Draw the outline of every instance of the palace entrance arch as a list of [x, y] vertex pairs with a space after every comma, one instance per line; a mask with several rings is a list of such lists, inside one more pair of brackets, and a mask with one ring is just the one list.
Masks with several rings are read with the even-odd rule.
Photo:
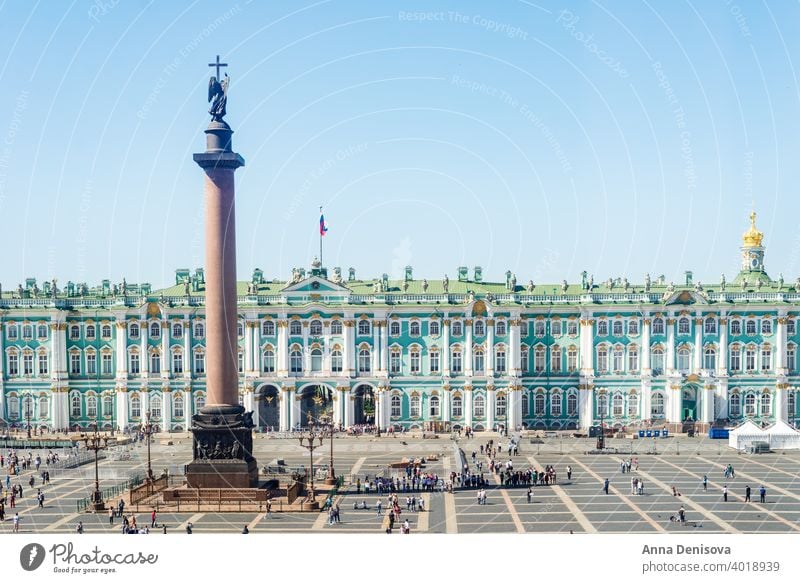
[[365, 384], [360, 384], [353, 392], [354, 402], [353, 425], [373, 425], [375, 422], [375, 396], [372, 386]]
[[279, 408], [280, 399], [279, 398], [279, 388], [273, 385], [263, 385], [257, 389], [255, 397], [258, 413], [258, 424], [259, 428], [275, 431], [279, 430], [280, 421]]
[[305, 386], [298, 391], [300, 399], [300, 417], [297, 421], [301, 427], [308, 427], [310, 424], [317, 423], [321, 420], [331, 421], [333, 416], [333, 392], [332, 388], [326, 385], [318, 384], [311, 384]]

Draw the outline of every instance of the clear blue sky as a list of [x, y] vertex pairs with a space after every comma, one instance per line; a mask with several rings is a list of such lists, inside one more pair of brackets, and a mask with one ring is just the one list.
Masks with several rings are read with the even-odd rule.
[[704, 2], [350, 2], [150, 2], [143, 0], [8, 1], [0, 2], [0, 210], [3, 251], [0, 280], [7, 290], [28, 276], [95, 283], [104, 278], [170, 285], [176, 268], [202, 266], [202, 173], [190, 156], [203, 148], [209, 63], [219, 52], [232, 78], [227, 119], [235, 130], [234, 145], [248, 164], [236, 173], [239, 279], [258, 266], [270, 277], [289, 278], [292, 266], [307, 266], [318, 251], [318, 206], [324, 205], [329, 227], [324, 258], [327, 266], [355, 267], [359, 276], [397, 275], [410, 263], [418, 277], [454, 276], [458, 265], [482, 265], [487, 278], [498, 279], [510, 268], [521, 282], [576, 281], [584, 268], [600, 280], [621, 275], [640, 282], [646, 272], [680, 281], [686, 269], [708, 283], [738, 271], [738, 249], [751, 207], [759, 211], [759, 226], [765, 233], [767, 272], [791, 280], [800, 275], [799, 137], [800, 133], [800, 3]]

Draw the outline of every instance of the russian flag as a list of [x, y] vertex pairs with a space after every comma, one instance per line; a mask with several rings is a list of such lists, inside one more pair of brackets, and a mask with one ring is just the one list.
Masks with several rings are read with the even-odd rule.
[[320, 209], [321, 211], [319, 227], [320, 232], [320, 236], [324, 236], [328, 229], [325, 222], [324, 215], [323, 213], [322, 215], [322, 209]]

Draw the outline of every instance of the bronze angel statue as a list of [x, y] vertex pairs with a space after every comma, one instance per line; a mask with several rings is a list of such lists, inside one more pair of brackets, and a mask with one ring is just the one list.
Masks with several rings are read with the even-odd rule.
[[212, 121], [222, 121], [226, 113], [227, 92], [229, 84], [229, 77], [226, 72], [224, 79], [220, 83], [214, 75], [210, 78], [208, 90], [208, 101], [212, 103], [209, 112], [212, 117]]

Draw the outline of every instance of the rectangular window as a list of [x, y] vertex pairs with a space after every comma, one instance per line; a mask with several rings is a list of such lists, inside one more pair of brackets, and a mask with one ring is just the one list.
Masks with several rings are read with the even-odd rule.
[[796, 351], [794, 347], [789, 347], [787, 350], [787, 356], [786, 361], [788, 370], [791, 372], [795, 371], [796, 367]]
[[[194, 352], [194, 370], [195, 374], [205, 374], [205, 360], [204, 353], [200, 352]], [[274, 372], [274, 353], [270, 353], [273, 354], [272, 359], [272, 366], [271, 370], [265, 370], [265, 372]], [[265, 358], [265, 364], [266, 362], [266, 356]]]
[[432, 374], [436, 374], [440, 372], [440, 356], [438, 351], [432, 351], [430, 354], [430, 370]]
[[23, 375], [28, 376], [33, 375], [33, 354], [23, 354]]
[[94, 420], [97, 416], [97, 399], [94, 397], [89, 397], [87, 400], [87, 417]]
[[244, 357], [243, 352], [239, 352], [238, 355], [238, 371], [239, 373], [243, 373], [244, 369]]
[[343, 368], [343, 359], [342, 354], [339, 350], [332, 352], [331, 359], [331, 372], [342, 372]]
[[44, 375], [48, 374], [49, 368], [49, 362], [47, 354], [40, 354], [38, 360], [39, 375]]
[[102, 367], [102, 375], [109, 375], [113, 374], [112, 353], [104, 353], [101, 355], [102, 363], [101, 361]]
[[183, 374], [183, 360], [182, 353], [178, 352], [174, 352], [172, 359], [172, 372], [175, 374]]
[[462, 354], [459, 350], [451, 354], [451, 368], [453, 373], [458, 374], [462, 373]]
[[704, 357], [704, 368], [707, 370], [716, 370], [716, 352], [713, 350], [706, 350]]
[[741, 371], [741, 354], [740, 350], [736, 349], [737, 350], [731, 350], [730, 357], [730, 371]]
[[421, 357], [419, 351], [412, 351], [410, 354], [410, 371], [412, 374], [420, 372], [420, 365]]
[[79, 353], [72, 353], [70, 356], [70, 374], [77, 375], [81, 375], [81, 358]]
[[608, 368], [608, 352], [604, 349], [598, 351], [597, 356], [597, 368], [598, 372], [607, 372]]
[[23, 339], [27, 340], [31, 340], [33, 336], [33, 330], [31, 325], [24, 325], [23, 328]]
[[539, 373], [543, 372], [545, 368], [545, 353], [543, 349], [539, 348], [535, 350], [534, 359], [534, 372]]
[[568, 370], [571, 374], [577, 371], [577, 357], [578, 355], [577, 350], [569, 350], [567, 358], [568, 360], [567, 364], [568, 366]]
[[506, 355], [505, 351], [497, 351], [495, 357], [495, 364], [496, 372], [503, 375], [506, 371]]
[[7, 328], [7, 338], [10, 340], [16, 340], [18, 337], [18, 330], [16, 324], [9, 324]]
[[755, 349], [747, 348], [745, 355], [745, 367], [746, 371], [750, 372], [755, 370], [756, 366], [756, 358]]
[[270, 350], [263, 353], [263, 372], [268, 373], [275, 373], [275, 356], [274, 351]]
[[86, 355], [87, 369], [87, 375], [92, 375], [97, 374], [97, 368], [96, 355], [93, 353], [89, 353]]
[[787, 322], [787, 335], [791, 336], [796, 334], [796, 320], [790, 318]]
[[529, 350], [522, 350], [520, 357], [520, 368], [522, 373], [525, 374], [529, 372]]
[[761, 371], [770, 371], [772, 367], [771, 366], [771, 349], [766, 347], [762, 348], [761, 355]]
[[138, 353], [131, 353], [129, 357], [129, 372], [132, 374], [140, 374], [140, 358]]
[[555, 347], [551, 352], [551, 369], [552, 373], [557, 374], [561, 373], [562, 366], [561, 365], [561, 350]]

